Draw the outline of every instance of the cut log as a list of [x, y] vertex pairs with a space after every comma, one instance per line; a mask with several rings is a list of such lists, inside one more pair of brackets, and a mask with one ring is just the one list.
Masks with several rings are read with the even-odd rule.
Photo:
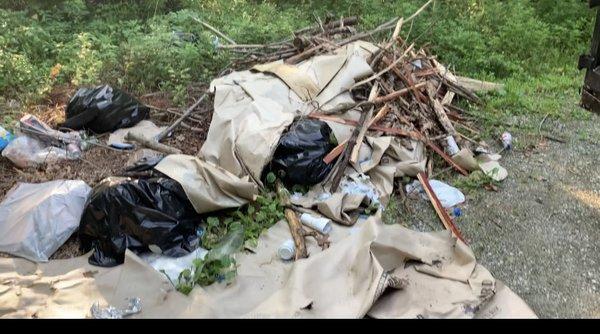
[[305, 233], [295, 211], [290, 208], [291, 204], [289, 197], [289, 193], [278, 180], [276, 184], [276, 189], [279, 200], [285, 208], [284, 213], [294, 241], [295, 248], [295, 252], [294, 259], [297, 260], [303, 258], [307, 258], [308, 256], [304, 237]]
[[169, 154], [180, 154], [183, 152], [176, 148], [166, 145], [162, 144], [157, 141], [143, 137], [131, 132], [126, 135], [125, 139], [129, 141], [134, 141], [145, 147], [164, 153]]

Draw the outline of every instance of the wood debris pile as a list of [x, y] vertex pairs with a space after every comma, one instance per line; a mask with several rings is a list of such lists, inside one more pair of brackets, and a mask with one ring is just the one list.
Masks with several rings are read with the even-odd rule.
[[[392, 37], [387, 41], [377, 44], [380, 49], [368, 61], [375, 74], [356, 83], [351, 89], [356, 104], [325, 112], [316, 109], [309, 117], [357, 126], [356, 136], [342, 143], [326, 157], [326, 161], [333, 161], [341, 154], [342, 160], [355, 162], [361, 142], [368, 131], [370, 135], [390, 135], [423, 141], [429, 149], [439, 155], [451, 166], [462, 174], [467, 176], [468, 172], [456, 164], [444, 149], [450, 136], [463, 146], [471, 148], [484, 144], [476, 140], [480, 132], [474, 128], [464, 110], [451, 103], [463, 98], [479, 105], [481, 101], [472, 89], [488, 90], [497, 88], [494, 84], [455, 76], [432, 55], [424, 49], [416, 49], [414, 44], [400, 37], [400, 30], [428, 6], [429, 2], [407, 19], [395, 18], [369, 31], [359, 33], [356, 28], [360, 20], [356, 17], [318, 19], [318, 24], [295, 31], [293, 37], [279, 42], [267, 44], [237, 44], [228, 38], [230, 44], [219, 46], [240, 55], [233, 64], [237, 68], [281, 60], [288, 64], [297, 64], [316, 55], [325, 54], [354, 41], [372, 39], [376, 35], [393, 29]], [[349, 109], [363, 109], [363, 116], [360, 121], [344, 119], [341, 115]], [[334, 191], [338, 185], [334, 181]], [[344, 167], [344, 162], [337, 161]]]
[[[466, 176], [469, 172], [451, 157], [459, 152], [459, 147], [470, 149], [487, 145], [479, 140], [479, 131], [475, 129], [465, 111], [454, 104], [458, 99], [477, 104], [483, 103], [473, 91], [482, 91], [500, 89], [501, 85], [456, 76], [424, 48], [415, 48], [415, 42], [400, 36], [402, 29], [429, 5], [431, 0], [408, 18], [394, 18], [370, 31], [362, 32], [357, 31], [358, 17], [318, 20], [318, 24], [294, 32], [293, 37], [279, 42], [267, 44], [238, 44], [216, 31], [230, 43], [219, 47], [240, 55], [234, 62], [235, 68], [248, 68], [254, 65], [280, 61], [292, 66], [317, 55], [328, 54], [350, 43], [361, 40], [369, 40], [379, 48], [367, 60], [374, 74], [361, 79], [348, 89], [356, 103], [323, 110], [318, 106], [307, 117], [350, 125], [355, 128], [350, 138], [340, 143], [323, 159], [327, 163], [335, 163], [324, 183], [331, 183], [331, 193], [337, 191], [347, 166], [355, 166], [358, 160], [360, 148], [367, 135], [374, 137], [385, 135], [399, 137], [404, 145], [411, 150], [410, 142], [416, 140], [424, 143], [429, 156], [426, 173], [422, 173], [419, 178], [428, 185], [426, 177], [433, 174], [433, 155], [439, 155], [446, 165], [444, 171], [453, 169]], [[450, 218], [440, 209], [438, 213], [445, 226], [462, 239]], [[373, 41], [384, 32], [394, 30], [390, 38], [378, 43]], [[350, 110], [358, 111], [361, 115], [352, 119], [347, 116]], [[439, 202], [433, 193], [428, 193], [433, 204]]]

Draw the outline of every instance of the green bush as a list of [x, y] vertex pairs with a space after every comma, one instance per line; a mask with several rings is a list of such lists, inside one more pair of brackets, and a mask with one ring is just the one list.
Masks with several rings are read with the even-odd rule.
[[[316, 16], [323, 17], [327, 14], [360, 16], [362, 29], [372, 28], [394, 16], [408, 16], [420, 7], [426, 0], [343, 0], [327, 2], [304, 0], [297, 1], [219, 0], [66, 0], [40, 1], [0, 0], [0, 96], [28, 103], [38, 102], [56, 85], [93, 85], [103, 83], [113, 84], [137, 94], [159, 90], [170, 92], [178, 103], [185, 104], [189, 84], [208, 81], [229, 61], [230, 53], [215, 51], [212, 41], [213, 33], [203, 28], [193, 17], [206, 21], [240, 43], [260, 43], [289, 37], [293, 31], [314, 22]], [[575, 70], [577, 57], [587, 49], [592, 30], [593, 12], [580, 0], [524, 0], [499, 1], [493, 0], [449, 0], [436, 2], [402, 30], [420, 45], [426, 45], [443, 62], [462, 75], [507, 82], [520, 82], [556, 80], [573, 88], [581, 75]], [[509, 105], [532, 108], [535, 103], [523, 100], [523, 91], [509, 91], [526, 85], [510, 85], [506, 95], [493, 98], [499, 106], [503, 100]]]

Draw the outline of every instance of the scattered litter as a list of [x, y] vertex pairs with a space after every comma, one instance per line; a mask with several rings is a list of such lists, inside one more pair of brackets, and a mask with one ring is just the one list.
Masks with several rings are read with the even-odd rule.
[[51, 128], [36, 117], [28, 114], [20, 118], [18, 130], [22, 134], [8, 144], [2, 152], [2, 155], [10, 160], [18, 167], [22, 168], [31, 167], [35, 167], [45, 164], [51, 164], [68, 159], [73, 160], [81, 157], [82, 149], [87, 147], [80, 133], [74, 131], [68, 132], [61, 132]]
[[[231, 48], [246, 59], [233, 59], [236, 66], [261, 63], [246, 71], [235, 71], [214, 80], [207, 91], [166, 129], [145, 120], [150, 110], [128, 94], [107, 85], [80, 89], [69, 102], [63, 127], [100, 133], [112, 132], [107, 144], [128, 150], [135, 144], [156, 150], [135, 152], [124, 171], [139, 178], [107, 178], [80, 199], [63, 205], [79, 205], [79, 218], [47, 220], [56, 225], [70, 222], [68, 233], [47, 232], [53, 252], [69, 236], [79, 220], [79, 237], [82, 250], [94, 252], [87, 260], [92, 265], [110, 267], [122, 264], [131, 270], [129, 249], [139, 254], [151, 267], [133, 260], [136, 271], [149, 270], [148, 283], [159, 276], [152, 268], [166, 274], [178, 291], [188, 294], [197, 285], [206, 286], [218, 282], [231, 283], [239, 264], [246, 268], [237, 285], [219, 284], [203, 291], [201, 297], [218, 303], [195, 302], [183, 315], [291, 315], [302, 309], [309, 316], [364, 316], [368, 310], [407, 316], [406, 310], [388, 303], [405, 306], [418, 314], [438, 315], [431, 304], [444, 308], [444, 314], [474, 316], [474, 310], [494, 293], [494, 280], [484, 268], [477, 264], [469, 248], [447, 234], [413, 232], [401, 227], [381, 224], [381, 210], [393, 193], [397, 177], [416, 177], [420, 180], [407, 185], [407, 193], [418, 192], [432, 204], [444, 227], [465, 242], [449, 214], [458, 217], [463, 213], [456, 205], [465, 201], [465, 196], [457, 189], [437, 180], [428, 180], [425, 170], [434, 168], [428, 153], [437, 154], [452, 168], [464, 175], [479, 169], [496, 179], [505, 179], [507, 172], [498, 163], [500, 156], [479, 148], [474, 153], [456, 144], [454, 124], [477, 133], [461, 108], [453, 104], [455, 97], [479, 104], [482, 100], [469, 89], [497, 89], [495, 84], [455, 76], [426, 51], [399, 39], [401, 28], [433, 1], [428, 1], [413, 17], [391, 20], [368, 32], [356, 33], [357, 17], [330, 19], [294, 33], [294, 40], [262, 45], [237, 44], [206, 23], [202, 24], [220, 36], [227, 45], [214, 40], [215, 49]], [[276, 223], [266, 232], [267, 243], [237, 257], [249, 232], [238, 220], [230, 223], [226, 234], [210, 251], [200, 248], [202, 214], [235, 208], [257, 200], [258, 189], [273, 190], [261, 182], [271, 170], [280, 178], [274, 182], [288, 224]], [[31, 116], [20, 121], [25, 135], [8, 142], [2, 154], [18, 165], [26, 166], [76, 157], [85, 147], [85, 132], [58, 132]], [[181, 149], [160, 143], [184, 122], [210, 93], [215, 102], [209, 131], [197, 157], [181, 154]], [[79, 312], [87, 312], [88, 305], [93, 318], [121, 318], [141, 311], [141, 298], [129, 298], [127, 308], [103, 307], [94, 299], [86, 300]], [[123, 295], [120, 285], [125, 271], [105, 269], [80, 289], [98, 288], [105, 295]], [[412, 275], [408, 293], [379, 295], [388, 287], [393, 287], [394, 274]], [[389, 41], [375, 44], [361, 40], [381, 31], [395, 29]], [[314, 244], [306, 244], [305, 237], [314, 237], [322, 251], [330, 246], [329, 233], [336, 243], [329, 252], [310, 257]], [[37, 192], [14, 204], [29, 205], [28, 210], [44, 209], [34, 201], [44, 192]], [[19, 218], [0, 220], [0, 241], [6, 240], [3, 228], [11, 228]], [[194, 36], [174, 31], [173, 38], [176, 43], [192, 41]], [[12, 191], [0, 207], [8, 217], [19, 210], [9, 210]], [[292, 267], [270, 259], [276, 253], [282, 260], [303, 260]], [[354, 280], [364, 280], [366, 272], [369, 280], [362, 283], [379, 289], [357, 289]], [[290, 194], [282, 185], [299, 186], [305, 194]], [[392, 254], [404, 254], [411, 264], [389, 260]], [[159, 307], [180, 301], [165, 294]], [[503, 135], [503, 145], [510, 150], [512, 137]], [[454, 245], [435, 249], [418, 246], [426, 244]], [[57, 309], [50, 296], [46, 296], [45, 307]], [[133, 290], [146, 281], [124, 282]], [[58, 216], [67, 212], [45, 209]], [[48, 212], [31, 216], [34, 222]], [[335, 271], [325, 266], [335, 261]], [[128, 295], [147, 296], [132, 291]]]
[[485, 174], [491, 178], [496, 181], [501, 181], [505, 179], [508, 175], [507, 170], [500, 165], [498, 161], [501, 157], [499, 154], [478, 154], [476, 159], [480, 168]]
[[141, 253], [149, 250], [149, 246], [153, 245], [154, 251], [171, 257], [180, 257], [188, 254], [198, 247], [199, 241], [196, 231], [199, 218], [180, 185], [172, 179], [162, 178], [132, 180], [128, 178], [108, 178], [95, 187], [88, 204], [83, 214], [79, 228], [79, 236], [83, 251], [95, 250], [89, 259], [90, 264], [106, 267], [110, 267], [123, 263], [126, 248]]
[[[465, 201], [465, 196], [460, 190], [445, 183], [437, 180], [431, 179], [429, 182], [431, 187], [441, 203], [444, 208], [450, 208]], [[428, 197], [420, 182], [418, 180], [414, 180], [411, 184], [407, 184], [405, 188], [407, 194], [410, 194], [414, 192], [419, 193], [423, 199], [427, 200]]]
[[133, 126], [149, 116], [149, 109], [134, 98], [119, 89], [115, 89], [108, 85], [102, 85], [92, 89], [86, 88], [80, 88], [70, 100], [66, 109], [66, 121], [60, 126], [67, 128], [77, 130], [84, 129], [88, 129], [98, 134], [113, 131], [120, 128], [124, 128]]
[[300, 217], [300, 222], [305, 225], [310, 227], [324, 234], [329, 234], [332, 228], [330, 219], [321, 217], [314, 216], [307, 213], [302, 213]]
[[512, 136], [509, 132], [505, 132], [501, 134], [501, 139], [504, 149], [508, 150], [512, 149]]
[[458, 153], [459, 153], [459, 148], [453, 136], [447, 136], [445, 139], [447, 145], [446, 146], [447, 153], [452, 156]]
[[372, 184], [368, 175], [360, 174], [357, 176], [349, 176], [353, 180], [346, 179], [342, 180], [341, 185], [341, 189], [342, 193], [358, 195], [365, 195], [369, 200], [370, 204], [376, 205], [380, 203], [379, 195], [376, 188]]
[[19, 168], [35, 167], [46, 164], [53, 164], [63, 160], [72, 160], [78, 158], [64, 149], [52, 146], [49, 146], [33, 138], [26, 136], [19, 136], [10, 142], [2, 152], [2, 155], [8, 159]]
[[453, 210], [453, 215], [456, 217], [460, 217], [462, 214], [462, 210], [458, 207], [454, 207]]
[[469, 149], [463, 148], [456, 154], [452, 156], [452, 159], [459, 165], [470, 172], [480, 170], [480, 168], [473, 154]]
[[7, 193], [5, 198], [0, 204], [0, 251], [38, 262], [46, 262], [53, 253], [68, 240], [71, 235], [76, 231], [87, 199], [91, 191], [90, 187], [83, 181], [58, 180], [49, 182], [36, 184], [30, 183], [19, 183]]
[[67, 152], [72, 156], [81, 156], [81, 150], [85, 148], [84, 142], [80, 133], [75, 131], [65, 132], [58, 131], [53, 129], [33, 115], [27, 114], [20, 119], [19, 124], [19, 131], [34, 139], [38, 140], [47, 145], [62, 148], [66, 148]]
[[282, 243], [278, 249], [278, 255], [282, 260], [287, 261], [293, 259], [295, 252], [295, 247], [293, 239], [287, 239], [286, 241]]
[[440, 220], [445, 228], [450, 231], [455, 237], [459, 239], [466, 244], [467, 244], [460, 231], [457, 227], [444, 209], [441, 203], [436, 194], [433, 190], [429, 181], [426, 174], [421, 171], [417, 176], [418, 179], [424, 187], [426, 193], [430, 202], [434, 208]]
[[171, 282], [175, 281], [183, 270], [192, 266], [194, 260], [199, 259], [204, 259], [208, 252], [206, 249], [199, 247], [190, 254], [175, 258], [153, 253], [143, 254], [140, 257], [156, 270], [165, 274]]
[[139, 122], [139, 123], [132, 127], [119, 129], [111, 133], [108, 139], [107, 144], [115, 148], [130, 149], [135, 147], [135, 145], [127, 141], [126, 138], [129, 133], [133, 133], [135, 137], [135, 135], [149, 139], [153, 138], [162, 132], [167, 127], [158, 127], [152, 122], [148, 120], [143, 120]]
[[0, 127], [0, 151], [2, 151], [9, 143], [9, 142], [13, 140], [14, 138], [13, 134], [11, 133], [1, 126]]
[[271, 169], [288, 185], [313, 185], [322, 181], [328, 174], [331, 170], [333, 164], [326, 164], [323, 159], [336, 145], [335, 138], [330, 127], [325, 122], [317, 120], [304, 119], [293, 123], [287, 133], [283, 134], [280, 139], [272, 161]]
[[126, 298], [128, 304], [125, 309], [120, 309], [110, 305], [106, 307], [100, 307], [99, 301], [93, 304], [90, 310], [93, 319], [121, 319], [128, 316], [141, 312], [142, 307], [141, 303], [141, 299], [136, 297]]

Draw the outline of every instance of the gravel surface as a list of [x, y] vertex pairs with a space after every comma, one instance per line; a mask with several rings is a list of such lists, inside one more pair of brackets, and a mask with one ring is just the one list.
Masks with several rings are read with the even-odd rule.
[[[467, 239], [479, 261], [525, 300], [540, 317], [549, 318], [600, 317], [600, 116], [594, 115], [590, 120], [564, 123], [556, 122], [545, 122], [546, 128], [567, 141], [562, 143], [536, 138], [534, 148], [518, 149], [504, 155], [501, 163], [509, 172], [508, 178], [502, 183], [498, 192], [466, 189], [467, 201], [463, 206], [463, 214], [454, 221]], [[442, 226], [428, 200], [408, 199], [414, 215], [402, 219], [410, 226], [420, 230], [438, 230]], [[520, 133], [512, 133], [518, 141]]]

